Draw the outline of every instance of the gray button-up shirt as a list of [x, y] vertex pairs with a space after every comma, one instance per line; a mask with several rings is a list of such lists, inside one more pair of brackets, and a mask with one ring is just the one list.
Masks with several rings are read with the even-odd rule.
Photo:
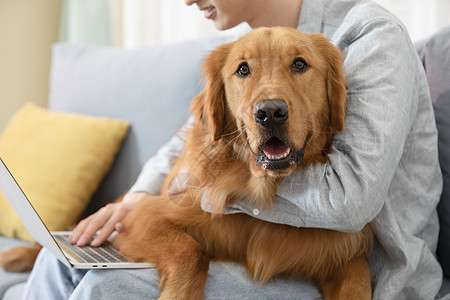
[[[251, 206], [243, 200], [230, 207], [228, 213], [246, 213], [267, 221], [301, 227], [325, 228], [349, 232], [358, 231], [371, 221], [376, 237], [376, 245], [369, 259], [374, 285], [374, 299], [434, 299], [441, 285], [442, 273], [434, 255], [438, 236], [438, 223], [436, 209], [442, 189], [442, 179], [438, 162], [436, 126], [425, 73], [403, 24], [387, 11], [370, 1], [344, 0], [303, 0], [298, 30], [309, 33], [323, 33], [343, 51], [349, 84], [346, 125], [344, 132], [335, 135], [328, 163], [313, 165], [305, 170], [299, 170], [284, 180], [278, 190], [274, 210]], [[132, 191], [144, 191], [157, 194], [164, 178], [171, 166], [170, 161], [180, 153], [184, 143], [176, 136], [152, 159], [147, 163]]]

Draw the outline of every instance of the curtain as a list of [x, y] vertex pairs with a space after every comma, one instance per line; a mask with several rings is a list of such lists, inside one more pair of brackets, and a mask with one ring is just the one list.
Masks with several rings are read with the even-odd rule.
[[60, 27], [60, 41], [80, 42], [97, 44], [102, 45], [111, 45], [110, 30], [110, 23], [108, 7], [108, 0], [63, 0]]
[[205, 19], [195, 4], [189, 7], [185, 5], [183, 0], [63, 0], [63, 7], [61, 20], [60, 41], [83, 42], [104, 45], [109, 45], [127, 48], [135, 48], [153, 45], [172, 43], [190, 39], [194, 39], [228, 33], [216, 30], [213, 23]]
[[[232, 31], [239, 32], [246, 25], [223, 32], [216, 30], [213, 23], [205, 19], [195, 4], [189, 7], [185, 5], [183, 0], [63, 0], [60, 37], [61, 41], [81, 42], [115, 46], [126, 48], [135, 48], [153, 45], [172, 43], [190, 39], [196, 39], [214, 35], [226, 34]], [[450, 0], [375, 0], [398, 16], [405, 24], [411, 36], [414, 41], [425, 38], [437, 31], [442, 27], [450, 24], [447, 11], [450, 11]]]
[[187, 7], [182, 0], [120, 0], [116, 6], [117, 11], [116, 18], [121, 18], [122, 34], [122, 38], [117, 41], [127, 48], [131, 48], [149, 45], [170, 43], [188, 39], [192, 39], [219, 34], [212, 23], [204, 18], [198, 10], [196, 6]]
[[427, 1], [423, 0], [373, 0], [382, 5], [396, 15], [405, 25], [413, 41], [417, 41], [428, 37], [440, 29], [445, 26], [450, 25], [449, 11], [450, 11], [450, 0], [431, 0]]

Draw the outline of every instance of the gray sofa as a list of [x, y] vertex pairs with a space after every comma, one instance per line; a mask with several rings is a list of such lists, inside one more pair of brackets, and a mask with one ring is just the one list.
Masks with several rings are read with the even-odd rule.
[[[56, 44], [53, 48], [49, 102], [49, 108], [53, 110], [116, 118], [129, 121], [131, 125], [131, 129], [110, 171], [106, 176], [86, 210], [85, 215], [90, 214], [128, 189], [133, 183], [146, 160], [156, 152], [187, 119], [190, 99], [201, 90], [199, 68], [202, 59], [211, 48], [235, 38], [225, 36], [171, 45], [154, 47], [137, 50], [123, 50], [72, 44]], [[0, 270], [0, 299], [19, 299], [23, 292], [28, 273], [10, 273]], [[450, 49], [448, 41], [446, 45], [447, 77], [447, 98], [435, 102], [439, 109], [446, 112], [446, 116], [450, 116], [450, 104], [449, 83]], [[450, 275], [449, 259], [450, 251], [445, 244], [449, 241], [449, 232], [442, 234], [439, 254], [448, 275]], [[435, 54], [429, 51], [436, 44], [432, 40], [421, 43], [418, 51], [427, 67]], [[26, 243], [20, 241], [0, 236], [0, 250]], [[440, 140], [441, 144], [448, 149], [450, 141], [450, 122], [441, 126], [438, 119], [439, 130], [448, 132], [445, 142]], [[442, 219], [448, 222], [450, 199], [442, 198]], [[450, 281], [446, 280], [440, 295], [450, 294]], [[448, 176], [450, 172], [450, 162], [448, 157], [440, 157], [445, 164]], [[450, 189], [450, 181], [446, 181], [446, 190]], [[446, 41], [450, 39], [450, 34], [446, 33]], [[450, 197], [448, 190], [446, 198]]]

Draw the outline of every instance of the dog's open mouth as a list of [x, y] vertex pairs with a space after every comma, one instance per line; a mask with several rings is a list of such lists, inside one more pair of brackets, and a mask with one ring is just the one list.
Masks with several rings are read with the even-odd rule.
[[273, 160], [278, 160], [283, 159], [287, 157], [291, 151], [290, 147], [285, 144], [284, 142], [279, 139], [275, 137], [271, 137], [265, 144], [262, 150], [263, 153], [268, 159]]
[[290, 166], [294, 164], [300, 164], [303, 158], [305, 147], [310, 136], [309, 133], [301, 150], [297, 152], [292, 150], [285, 142], [276, 137], [271, 137], [264, 145], [260, 153], [256, 154], [257, 158], [256, 164], [260, 164], [264, 169], [273, 170], [281, 170], [286, 169]]

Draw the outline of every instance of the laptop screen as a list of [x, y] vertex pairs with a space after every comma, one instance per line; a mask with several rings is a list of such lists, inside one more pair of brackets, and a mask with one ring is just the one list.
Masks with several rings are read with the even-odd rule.
[[20, 219], [31, 235], [38, 243], [47, 248], [56, 255], [59, 260], [69, 267], [71, 267], [71, 265], [63, 254], [47, 228], [30, 202], [6, 166], [3, 160], [0, 157], [0, 189], [19, 217]]

